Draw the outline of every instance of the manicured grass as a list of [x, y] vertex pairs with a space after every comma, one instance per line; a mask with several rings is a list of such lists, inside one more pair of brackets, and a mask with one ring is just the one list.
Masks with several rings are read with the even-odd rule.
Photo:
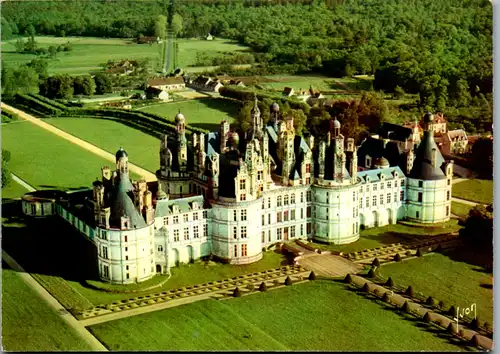
[[212, 131], [219, 131], [220, 123], [223, 120], [227, 120], [231, 123], [237, 114], [239, 107], [239, 103], [235, 101], [221, 98], [205, 98], [186, 101], [167, 103], [150, 106], [140, 109], [140, 111], [148, 112], [158, 114], [172, 120], [180, 109], [185, 117], [187, 124]]
[[456, 215], [462, 217], [468, 217], [470, 209], [473, 207], [470, 205], [458, 202], [452, 201], [451, 206], [451, 212]]
[[457, 183], [452, 186], [452, 196], [480, 203], [488, 204], [493, 202], [493, 181], [491, 180], [469, 179], [471, 180], [464, 181]]
[[[87, 74], [92, 71], [98, 71], [102, 70], [102, 66], [109, 60], [139, 60], [148, 59], [155, 69], [159, 59], [160, 47], [158, 44], [149, 45], [135, 44], [125, 40], [119, 39], [86, 38], [84, 37], [35, 37], [35, 41], [42, 47], [47, 47], [51, 45], [58, 45], [70, 42], [72, 46], [72, 50], [68, 52], [61, 52], [57, 53], [56, 59], [49, 59], [49, 74], [63, 74], [78, 75]], [[16, 66], [27, 63], [37, 56], [30, 54], [20, 54], [15, 52], [15, 46], [16, 38], [2, 43], [2, 58], [7, 65]]]
[[356, 252], [366, 249], [370, 249], [385, 246], [389, 244], [410, 241], [424, 237], [445, 234], [453, 232], [460, 228], [456, 220], [450, 220], [449, 222], [443, 223], [436, 227], [415, 227], [399, 224], [388, 225], [383, 227], [366, 229], [360, 232], [360, 239], [354, 243], [343, 245], [330, 245], [315, 243], [314, 244], [321, 249], [347, 253]]
[[129, 161], [154, 173], [159, 167], [159, 157], [158, 153], [160, 145], [159, 139], [123, 124], [111, 120], [87, 118], [54, 118], [43, 120], [65, 131], [97, 146], [113, 154], [121, 147], [125, 149], [129, 156]]
[[444, 301], [447, 308], [454, 304], [464, 308], [470, 307], [471, 304], [476, 303], [478, 316], [483, 324], [484, 320], [493, 323], [493, 290], [491, 286], [493, 281], [492, 275], [485, 273], [477, 266], [457, 260], [461, 254], [456, 251], [443, 254], [432, 254], [402, 262], [387, 264], [379, 268], [381, 275], [386, 278], [390, 276], [396, 284], [406, 287], [412, 285], [415, 292], [420, 292], [427, 296], [431, 296], [439, 301]]
[[1, 198], [4, 199], [8, 199], [19, 198], [23, 195], [29, 191], [26, 189], [21, 185], [13, 180], [11, 180], [8, 186], [3, 188], [2, 189], [1, 194]]
[[343, 284], [326, 281], [314, 281], [225, 301], [209, 300], [92, 326], [90, 330], [112, 350], [192, 351], [263, 350], [370, 351], [455, 351], [459, 348], [418, 327], [414, 322], [404, 320], [396, 313], [385, 309], [376, 303], [345, 289]]
[[20, 352], [31, 351], [88, 351], [92, 349], [79, 337], [75, 331], [59, 318], [59, 315], [42, 300], [37, 293], [27, 286], [17, 273], [3, 265], [2, 276], [2, 345], [4, 350]]
[[[65, 190], [73, 188], [79, 188], [90, 187], [97, 177], [101, 178], [101, 167], [106, 166], [114, 167], [114, 163], [99, 157], [92, 153], [48, 131], [29, 123], [22, 124], [9, 124], [2, 127], [2, 148], [11, 151], [10, 170], [37, 189], [51, 189], [55, 188]], [[136, 174], [131, 173], [131, 178], [138, 178]]]
[[178, 61], [177, 66], [183, 68], [196, 65], [197, 63], [197, 54], [201, 52], [205, 56], [215, 57], [221, 55], [217, 52], [226, 52], [230, 53], [237, 52], [245, 52], [249, 50], [249, 48], [241, 45], [234, 41], [223, 39], [215, 39], [211, 41], [196, 39], [176, 39], [175, 41], [178, 45]]

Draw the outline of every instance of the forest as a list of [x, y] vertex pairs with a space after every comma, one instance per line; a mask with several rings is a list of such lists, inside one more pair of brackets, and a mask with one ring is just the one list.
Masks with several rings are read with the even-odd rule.
[[418, 107], [422, 110], [444, 111], [452, 123], [463, 122], [466, 129], [489, 130], [492, 120], [492, 6], [489, 0], [409, 0], [282, 1], [235, 1], [219, 0], [189, 1], [171, 0], [167, 1], [153, 0], [135, 1], [93, 0], [60, 2], [44, 1], [3, 2], [2, 7], [2, 39], [25, 34], [31, 24], [39, 35], [118, 37], [135, 37], [155, 34], [155, 18], [161, 13], [171, 18], [174, 13], [179, 21], [175, 32], [181, 37], [199, 37], [210, 33], [218, 37], [233, 39], [251, 48], [252, 56], [259, 73], [298, 73], [314, 71], [335, 77], [363, 74], [374, 75], [374, 89], [400, 95], [406, 93], [419, 94]]

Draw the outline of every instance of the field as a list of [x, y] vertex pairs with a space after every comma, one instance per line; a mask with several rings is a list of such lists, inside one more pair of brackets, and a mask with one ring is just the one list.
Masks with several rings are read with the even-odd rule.
[[2, 188], [1, 194], [1, 198], [4, 199], [9, 199], [18, 198], [28, 192], [28, 190], [26, 189], [21, 185], [13, 180], [11, 180], [9, 185], [6, 187]]
[[195, 66], [197, 59], [197, 54], [202, 53], [207, 56], [212, 57], [218, 56], [219, 52], [227, 52], [231, 53], [236, 52], [246, 52], [250, 49], [233, 41], [224, 39], [215, 39], [211, 41], [195, 39], [176, 39], [175, 41], [178, 45], [178, 61], [177, 66], [183, 68]]
[[469, 212], [472, 207], [472, 206], [458, 202], [456, 202], [452, 201], [451, 206], [451, 212], [456, 215], [462, 217], [468, 217]]
[[187, 124], [212, 131], [219, 131], [220, 123], [223, 120], [227, 120], [231, 123], [237, 114], [239, 107], [239, 102], [221, 98], [217, 99], [208, 98], [186, 101], [167, 103], [150, 106], [140, 109], [141, 111], [158, 114], [172, 120], [180, 109], [185, 117]]
[[493, 323], [493, 292], [492, 285], [493, 279], [491, 275], [483, 272], [479, 267], [457, 260], [458, 254], [449, 253], [443, 254], [428, 254], [427, 256], [402, 262], [383, 265], [380, 269], [381, 276], [392, 277], [396, 285], [408, 286], [412, 285], [415, 292], [420, 292], [427, 296], [431, 296], [439, 301], [443, 300], [448, 308], [454, 304], [463, 308], [470, 307], [471, 304], [476, 303], [478, 316], [483, 324], [484, 320]]
[[[91, 332], [107, 345], [110, 350], [169, 351], [205, 351], [276, 350], [361, 351], [455, 351], [459, 348], [418, 327], [416, 323], [404, 320], [394, 312], [386, 310], [378, 304], [344, 289], [344, 285], [327, 281], [316, 281], [225, 301], [208, 300], [178, 307], [101, 324], [90, 327]], [[141, 333], [136, 332], [141, 327]]]
[[28, 286], [24, 282], [16, 272], [3, 265], [2, 276], [2, 350], [19, 352], [60, 351], [87, 351], [91, 349], [74, 331], [61, 320], [56, 312], [47, 304]]
[[[109, 39], [82, 37], [35, 37], [35, 41], [43, 48], [47, 48], [52, 45], [59, 45], [70, 42], [72, 46], [72, 50], [68, 52], [61, 52], [57, 53], [56, 59], [48, 59], [49, 65], [49, 74], [61, 74], [78, 75], [87, 74], [92, 71], [102, 70], [102, 65], [111, 60], [117, 61], [126, 59], [133, 60], [137, 60], [148, 59], [155, 69], [158, 64], [160, 49], [158, 44], [149, 45], [145, 44], [135, 44], [122, 39]], [[17, 53], [15, 51], [15, 43], [17, 39], [13, 39], [8, 41], [2, 42], [2, 59], [7, 65], [11, 64], [14, 66], [27, 63], [37, 56], [36, 55]]]
[[[2, 126], [2, 148], [11, 152], [11, 159], [9, 165], [12, 172], [38, 189], [50, 189], [55, 188], [64, 190], [78, 188], [90, 187], [92, 182], [101, 175], [101, 167], [106, 166], [114, 167], [114, 164], [87, 151], [72, 143], [30, 123], [10, 124]], [[132, 179], [138, 177], [131, 174]]]
[[414, 239], [423, 236], [430, 235], [428, 236], [450, 233], [460, 228], [458, 225], [456, 220], [450, 220], [449, 222], [441, 224], [441, 227], [413, 227], [401, 224], [388, 225], [383, 227], [367, 229], [360, 232], [360, 239], [354, 243], [343, 245], [330, 245], [314, 243], [319, 249], [329, 250], [347, 253], [356, 252], [366, 249], [381, 247], [394, 243], [402, 242]]
[[332, 91], [336, 90], [349, 91], [366, 90], [369, 88], [371, 80], [369, 79], [343, 78], [330, 78], [317, 75], [318, 76], [280, 75], [274, 75], [270, 76], [266, 76], [263, 81], [259, 85], [266, 89], [283, 91], [284, 87], [292, 87], [297, 94], [299, 90], [308, 90], [310, 86], [321, 91]]
[[491, 180], [469, 179], [471, 180], [463, 181], [453, 185], [452, 192], [452, 196], [455, 197], [472, 201], [480, 203], [488, 204], [493, 202], [493, 181]]
[[129, 156], [129, 161], [154, 173], [159, 167], [159, 154], [160, 142], [157, 138], [125, 125], [111, 120], [87, 118], [53, 118], [51, 119], [44, 119], [44, 121], [97, 146], [113, 154], [121, 147], [125, 149]]

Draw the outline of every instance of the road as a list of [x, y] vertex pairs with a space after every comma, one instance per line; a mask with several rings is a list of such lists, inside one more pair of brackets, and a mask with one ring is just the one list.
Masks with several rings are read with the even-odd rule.
[[76, 331], [81, 338], [88, 343], [89, 346], [95, 351], [108, 351], [106, 347], [100, 342], [77, 320], [49, 293], [28, 273], [11, 257], [2, 249], [2, 258], [12, 269], [16, 271], [26, 284], [31, 288], [52, 308], [59, 314], [60, 318]]
[[[116, 163], [115, 155], [104, 150], [79, 138], [49, 124], [40, 119], [8, 105], [2, 102], [1, 107], [2, 110], [6, 109], [16, 114], [21, 118], [26, 120], [40, 127], [69, 141], [74, 144], [79, 146], [113, 163]], [[129, 170], [141, 176], [149, 182], [153, 181], [157, 181], [156, 175], [129, 162]]]

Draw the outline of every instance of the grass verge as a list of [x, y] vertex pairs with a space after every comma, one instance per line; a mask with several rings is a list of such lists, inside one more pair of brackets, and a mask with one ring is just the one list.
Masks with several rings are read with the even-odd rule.
[[472, 201], [480, 203], [488, 204], [493, 202], [493, 180], [470, 179], [470, 180], [460, 182], [453, 185], [452, 192], [452, 196], [454, 197]]

